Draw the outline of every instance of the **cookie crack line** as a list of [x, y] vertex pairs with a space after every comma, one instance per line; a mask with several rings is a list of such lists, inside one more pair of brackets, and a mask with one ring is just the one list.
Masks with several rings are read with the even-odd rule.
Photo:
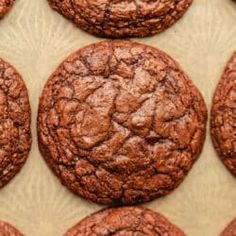
[[105, 1], [91, 0], [84, 1], [66, 0], [59, 1], [57, 0], [48, 0], [51, 7], [69, 19], [80, 28], [92, 34], [104, 37], [116, 38], [133, 37], [143, 37], [160, 33], [168, 28], [181, 18], [190, 6], [193, 0], [167, 0], [161, 1], [159, 0], [155, 1], [133, 0], [129, 2], [125, 1], [103, 0]]
[[201, 152], [205, 137], [206, 122], [207, 116], [205, 103], [200, 93], [175, 61], [162, 51], [142, 44], [124, 40], [116, 40], [93, 44], [81, 49], [67, 58], [56, 70], [48, 80], [41, 95], [38, 116], [38, 137], [40, 150], [49, 166], [61, 180], [63, 184], [75, 193], [89, 200], [103, 204], [122, 204], [127, 205], [150, 201], [158, 197], [164, 196], [172, 191], [182, 182]]

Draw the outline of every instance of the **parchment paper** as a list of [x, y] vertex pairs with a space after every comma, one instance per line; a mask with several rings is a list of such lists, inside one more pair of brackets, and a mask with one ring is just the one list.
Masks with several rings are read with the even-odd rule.
[[[36, 134], [36, 121], [38, 100], [44, 84], [50, 75], [61, 61], [72, 52], [85, 45], [102, 40], [81, 31], [60, 15], [50, 9], [46, 0], [17, 0], [12, 10], [0, 23], [0, 56], [16, 67], [23, 77], [28, 88], [29, 92], [32, 110], [32, 122], [33, 144], [29, 158], [22, 170], [9, 184], [0, 191], [0, 219], [12, 223], [27, 236], [61, 236], [70, 227], [86, 216], [103, 207], [84, 200], [74, 195], [64, 188], [47, 167], [38, 150]], [[221, 75], [226, 62], [236, 48], [236, 4], [231, 0], [194, 0], [193, 4], [189, 9], [184, 18], [164, 33], [149, 38], [135, 39], [140, 42], [158, 47], [165, 51], [178, 61], [201, 91], [210, 110], [211, 99], [217, 83]], [[203, 152], [200, 158], [181, 186], [168, 196], [144, 205], [163, 214], [180, 227], [190, 236], [217, 236], [223, 229], [236, 215], [236, 179], [230, 175], [217, 156], [210, 142], [209, 129]]]

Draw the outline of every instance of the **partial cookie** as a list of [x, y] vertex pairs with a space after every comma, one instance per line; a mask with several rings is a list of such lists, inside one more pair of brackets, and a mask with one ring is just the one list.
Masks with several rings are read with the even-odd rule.
[[102, 236], [114, 235], [121, 236], [137, 235], [142, 236], [146, 235], [147, 236], [182, 236], [186, 235], [176, 226], [171, 223], [163, 216], [150, 210], [144, 208], [138, 207], [123, 207], [121, 208], [112, 208], [100, 211], [87, 217], [68, 231], [65, 236]]
[[236, 175], [236, 53], [234, 53], [232, 57], [228, 63], [220, 81], [215, 92], [213, 100], [211, 116], [211, 133], [213, 142], [216, 149], [219, 155], [227, 167], [232, 173], [232, 174]]
[[7, 223], [0, 221], [0, 235], [3, 236], [23, 236], [17, 229]]
[[31, 143], [30, 122], [31, 118], [31, 114], [28, 95], [27, 90], [23, 81], [21, 77], [17, 71], [9, 64], [1, 59], [0, 60], [0, 188], [7, 184], [19, 171], [25, 162], [27, 158], [30, 149]]
[[183, 180], [201, 152], [205, 136], [206, 114], [206, 108], [201, 94], [174, 60], [158, 49], [129, 41], [108, 41], [88, 46], [69, 56], [56, 70], [45, 85], [40, 101], [38, 116], [38, 139], [41, 152], [50, 167], [67, 187], [80, 196], [98, 203], [107, 204], [132, 204], [149, 201], [167, 194], [177, 187]]
[[221, 236], [236, 236], [236, 219], [232, 221], [226, 228], [222, 233]]
[[52, 8], [56, 10], [69, 19], [82, 29], [90, 33], [97, 35], [115, 38], [132, 37], [142, 37], [162, 32], [176, 22], [180, 18], [181, 18], [191, 4], [193, 0], [157, 0], [153, 1], [141, 0], [122, 0], [118, 1], [106, 0], [86, 0], [88, 1], [80, 0], [48, 0]]
[[10, 10], [13, 5], [15, 1], [16, 0], [0, 0], [0, 18], [1, 18]]

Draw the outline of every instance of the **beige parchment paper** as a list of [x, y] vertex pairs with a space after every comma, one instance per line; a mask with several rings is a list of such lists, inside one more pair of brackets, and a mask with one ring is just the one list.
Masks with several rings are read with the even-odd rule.
[[[36, 131], [36, 121], [38, 102], [43, 86], [49, 76], [63, 59], [74, 51], [85, 45], [102, 40], [81, 31], [60, 15], [50, 9], [46, 0], [17, 0], [12, 10], [0, 23], [0, 56], [16, 67], [23, 77], [29, 91], [32, 111], [32, 122], [33, 144], [29, 158], [22, 170], [7, 186], [0, 190], [0, 219], [12, 223], [27, 236], [61, 236], [70, 227], [86, 216], [103, 207], [84, 200], [74, 195], [62, 186], [47, 167], [38, 151]], [[133, 39], [140, 42], [160, 48], [168, 53], [179, 62], [203, 94], [209, 110], [213, 93], [226, 62], [236, 48], [236, 4], [231, 0], [195, 0], [182, 20], [163, 33], [155, 36], [141, 39]], [[211, 143], [208, 130], [207, 139], [201, 156], [181, 186], [169, 196], [156, 200], [144, 205], [163, 214], [180, 227], [190, 236], [217, 236], [236, 214], [236, 179], [230, 175], [216, 155]]]

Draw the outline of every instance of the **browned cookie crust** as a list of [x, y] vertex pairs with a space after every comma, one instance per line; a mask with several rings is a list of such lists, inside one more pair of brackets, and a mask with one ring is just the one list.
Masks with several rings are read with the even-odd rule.
[[227, 227], [222, 233], [221, 236], [236, 236], [236, 219], [234, 219]]
[[38, 117], [38, 133], [40, 150], [46, 161], [67, 187], [84, 198], [103, 204], [131, 204], [148, 201], [167, 194], [180, 184], [190, 169], [201, 151], [205, 136], [206, 108], [202, 97], [197, 89], [175, 61], [163, 52], [152, 47], [129, 41], [109, 41], [88, 46], [71, 55], [61, 64], [50, 78], [44, 88], [40, 101]]
[[163, 216], [150, 210], [144, 208], [138, 207], [123, 207], [121, 208], [112, 208], [100, 211], [86, 218], [76, 225], [65, 234], [65, 236], [106, 236], [110, 235], [123, 236], [163, 236], [184, 236], [185, 234], [176, 226], [171, 223]]
[[142, 37], [159, 33], [163, 31], [174, 23], [180, 18], [181, 18], [192, 2], [192, 0], [157, 0], [153, 1], [141, 0], [86, 0], [48, 0], [52, 8], [56, 10], [68, 18], [78, 26], [84, 30], [96, 35], [115, 38], [128, 37]]
[[7, 223], [0, 221], [0, 235], [3, 236], [23, 236], [17, 229]]
[[21, 168], [25, 162], [27, 158], [30, 148], [31, 144], [30, 123], [31, 115], [29, 102], [27, 90], [23, 81], [21, 77], [15, 69], [10, 65], [6, 62], [0, 59], [0, 188], [7, 184], [17, 173]]
[[219, 155], [222, 159], [224, 163], [231, 172], [236, 176], [236, 51], [228, 63], [214, 95], [211, 116], [211, 129], [212, 139], [215, 147]]
[[0, 0], [0, 18], [1, 18], [10, 10], [12, 6], [15, 1], [16, 0]]

